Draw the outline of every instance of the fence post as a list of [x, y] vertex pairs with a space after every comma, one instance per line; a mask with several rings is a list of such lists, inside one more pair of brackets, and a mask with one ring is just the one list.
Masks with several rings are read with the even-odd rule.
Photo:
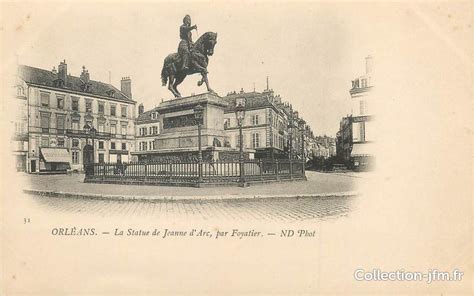
[[278, 159], [275, 159], [276, 171], [276, 180], [279, 180], [279, 164]]
[[172, 169], [173, 169], [172, 163], [173, 164], [171, 160], [170, 159], [169, 166], [169, 179], [171, 182], [173, 173]]
[[293, 175], [292, 159], [290, 156], [289, 163], [289, 171], [290, 179], [292, 179]]
[[263, 181], [263, 163], [262, 159], [259, 159], [260, 175], [260, 180]]
[[102, 179], [103, 183], [105, 181], [106, 169], [106, 164], [104, 161], [103, 166], [103, 170]]
[[302, 165], [302, 173], [304, 179], [305, 177], [305, 162], [306, 164], [305, 158], [303, 158]]
[[147, 163], [144, 163], [144, 182], [147, 182], [147, 174], [148, 176], [147, 172], [148, 168], [147, 170]]

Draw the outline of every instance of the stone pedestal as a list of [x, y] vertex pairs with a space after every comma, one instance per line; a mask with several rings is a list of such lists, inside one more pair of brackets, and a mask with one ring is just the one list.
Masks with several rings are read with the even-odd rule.
[[[216, 94], [210, 93], [196, 95], [175, 99], [163, 102], [155, 109], [159, 114], [161, 130], [159, 135], [155, 137], [155, 150], [139, 156], [139, 160], [143, 160], [156, 161], [169, 159], [174, 160], [178, 159], [183, 160], [197, 158], [198, 148], [198, 132], [194, 117], [194, 109], [197, 105], [201, 105], [204, 109], [203, 116], [203, 121], [201, 133], [201, 139], [203, 155], [203, 160], [219, 159], [228, 154], [235, 154], [236, 148], [225, 147], [229, 140], [224, 131], [224, 110], [227, 106], [226, 102]], [[253, 151], [246, 151], [247, 157]]]

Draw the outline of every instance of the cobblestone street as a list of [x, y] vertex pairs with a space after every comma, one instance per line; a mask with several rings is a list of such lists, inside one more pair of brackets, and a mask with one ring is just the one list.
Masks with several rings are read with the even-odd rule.
[[[313, 172], [307, 172], [308, 181], [303, 181], [254, 185], [246, 188], [232, 187], [202, 188], [191, 188], [160, 186], [111, 185], [107, 184], [83, 184], [81, 175], [65, 176], [67, 175], [45, 176], [29, 175], [25, 176], [29, 183], [28, 188], [53, 192], [65, 192], [87, 194], [99, 194], [105, 197], [101, 199], [65, 197], [61, 196], [53, 197], [38, 195], [26, 195], [27, 199], [42, 212], [46, 212], [52, 215], [70, 215], [91, 216], [105, 218], [111, 218], [161, 220], [180, 219], [184, 218], [210, 220], [245, 221], [253, 220], [270, 221], [298, 221], [316, 219], [328, 219], [348, 215], [354, 207], [354, 201], [358, 198], [348, 195], [338, 195], [338, 192], [348, 192], [354, 189], [354, 183], [359, 179], [349, 175], [324, 174]], [[125, 200], [107, 199], [108, 194], [119, 194], [126, 197], [143, 196], [151, 200]], [[168, 200], [158, 199], [163, 196], [186, 196], [195, 197], [195, 200]], [[264, 198], [251, 198], [239, 199], [242, 195], [251, 196], [256, 195], [267, 196]], [[316, 196], [319, 194], [335, 194], [335, 196]], [[211, 199], [217, 196], [225, 196], [226, 199]]]
[[112, 217], [150, 219], [180, 219], [180, 218], [228, 220], [247, 220], [282, 221], [318, 219], [332, 218], [347, 215], [352, 208], [354, 197], [281, 198], [273, 199], [245, 200], [205, 201], [125, 201], [82, 199], [30, 196], [42, 210], [52, 213], [71, 213], [89, 215], [96, 215], [102, 217]]

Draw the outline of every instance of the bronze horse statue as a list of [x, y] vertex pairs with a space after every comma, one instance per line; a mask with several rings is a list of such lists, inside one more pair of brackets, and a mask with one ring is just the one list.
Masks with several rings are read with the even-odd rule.
[[168, 88], [176, 98], [181, 97], [181, 95], [177, 89], [177, 86], [182, 83], [186, 76], [189, 75], [198, 73], [202, 75], [201, 80], [197, 83], [199, 87], [205, 82], [208, 91], [213, 92], [209, 85], [207, 76], [208, 56], [212, 56], [214, 52], [214, 47], [217, 42], [217, 33], [211, 32], [207, 32], [197, 39], [191, 51], [190, 61], [191, 60], [196, 63], [199, 67], [193, 66], [192, 61], [188, 70], [181, 70], [180, 64], [182, 63], [181, 59], [177, 53], [169, 54], [165, 59], [161, 74], [162, 84], [164, 87], [168, 82]]

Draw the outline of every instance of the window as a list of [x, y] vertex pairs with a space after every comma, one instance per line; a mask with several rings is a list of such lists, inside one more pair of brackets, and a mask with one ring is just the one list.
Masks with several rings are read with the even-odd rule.
[[258, 125], [259, 123], [259, 119], [258, 115], [253, 115], [252, 118], [252, 124], [254, 125]]
[[363, 88], [367, 87], [367, 79], [362, 79], [361, 82], [362, 87], [361, 85], [362, 89]]
[[72, 163], [74, 164], [78, 164], [79, 162], [79, 152], [77, 151], [73, 151], [72, 154]]
[[127, 132], [127, 126], [126, 125], [122, 125], [121, 128], [121, 134], [124, 136], [126, 136]]
[[79, 111], [79, 98], [73, 97], [72, 100], [72, 110], [75, 111]]
[[46, 113], [41, 113], [41, 124], [42, 132], [45, 133], [49, 133], [49, 128], [50, 122], [49, 124], [50, 118], [50, 114]]
[[230, 119], [225, 119], [224, 122], [224, 129], [226, 129], [230, 127]]
[[104, 114], [104, 108], [105, 110], [104, 104], [103, 102], [99, 102], [98, 105], [98, 113], [100, 114]]
[[79, 122], [77, 121], [73, 121], [72, 124], [72, 128], [74, 131], [78, 131], [79, 129]]
[[86, 101], [86, 112], [87, 112], [91, 113], [92, 111], [92, 101]]
[[104, 124], [102, 123], [100, 124], [98, 124], [98, 132], [103, 133], [104, 131]]
[[17, 95], [20, 96], [24, 96], [24, 88], [20, 86], [17, 88]]
[[115, 105], [111, 105], [110, 114], [112, 116], [116, 116], [116, 107]]
[[360, 131], [360, 141], [363, 142], [365, 141], [365, 122], [361, 122], [359, 125]]
[[153, 141], [151, 141], [149, 142], [150, 146], [149, 144], [150, 150], [155, 150], [155, 142]]
[[111, 142], [111, 149], [114, 150], [116, 149], [116, 143], [115, 142]]
[[58, 138], [57, 141], [57, 146], [60, 147], [64, 147], [65, 143], [65, 142], [64, 138]]
[[57, 108], [60, 109], [64, 109], [64, 96], [61, 96], [57, 97]]
[[99, 149], [104, 149], [104, 141], [99, 141]]
[[236, 106], [243, 105], [241, 106], [245, 106], [245, 98], [237, 98], [236, 101]]
[[151, 113], [151, 118], [152, 120], [156, 119], [156, 115], [153, 111], [153, 113]]
[[104, 154], [103, 153], [99, 153], [98, 155], [98, 159], [99, 163], [104, 163]]
[[366, 106], [365, 101], [361, 100], [360, 103], [360, 114], [363, 115], [366, 113]]
[[126, 143], [122, 143], [121, 146], [122, 150], [127, 150], [127, 146]]
[[72, 142], [72, 147], [75, 148], [79, 148], [79, 140], [77, 139], [73, 139]]
[[50, 94], [48, 93], [40, 93], [41, 103], [42, 106], [49, 106]]
[[141, 128], [140, 127], [139, 132], [140, 136], [146, 136], [147, 134], [147, 128], [145, 127]]
[[236, 136], [236, 142], [235, 140], [236, 146], [236, 147], [240, 147], [240, 138], [238, 133]]
[[41, 147], [49, 147], [49, 138], [45, 137], [42, 137], [41, 140]]
[[57, 122], [57, 126], [56, 126], [58, 135], [59, 134], [64, 134], [65, 126], [65, 116], [63, 115], [58, 115], [56, 116]]
[[256, 133], [252, 134], [252, 147], [254, 148], [258, 148], [259, 146], [260, 134]]
[[116, 133], [116, 124], [111, 124], [111, 128], [110, 131], [112, 135], [115, 135]]
[[127, 116], [127, 106], [121, 106], [121, 116], [122, 118], [126, 118]]

